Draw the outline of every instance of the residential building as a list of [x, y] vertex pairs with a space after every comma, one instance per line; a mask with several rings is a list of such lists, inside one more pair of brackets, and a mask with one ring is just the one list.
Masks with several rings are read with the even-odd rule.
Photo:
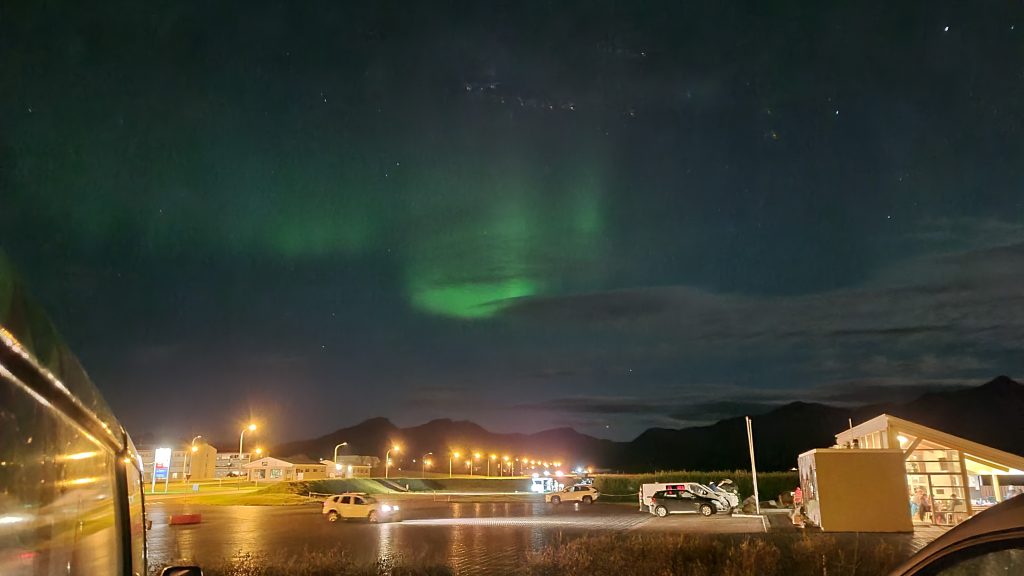
[[304, 458], [282, 459], [271, 457], [265, 457], [243, 465], [249, 481], [291, 481], [321, 479], [327, 478], [327, 465]]
[[379, 465], [381, 459], [373, 456], [345, 455], [338, 457], [336, 461], [326, 460], [320, 461], [326, 465], [328, 476], [334, 478], [370, 477], [374, 467]]
[[250, 462], [252, 453], [244, 452], [219, 452], [216, 457], [215, 470], [214, 474], [216, 478], [222, 478], [230, 476], [242, 476], [246, 475], [244, 466]]

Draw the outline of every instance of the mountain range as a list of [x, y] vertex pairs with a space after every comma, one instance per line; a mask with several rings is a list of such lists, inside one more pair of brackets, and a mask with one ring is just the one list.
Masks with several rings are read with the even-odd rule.
[[[726, 418], [711, 425], [676, 429], [650, 428], [628, 443], [586, 436], [570, 428], [558, 428], [531, 434], [503, 434], [491, 432], [472, 422], [437, 419], [415, 427], [401, 428], [384, 418], [377, 417], [314, 439], [286, 443], [272, 448], [272, 454], [331, 458], [336, 443], [347, 442], [351, 453], [382, 456], [390, 443], [397, 443], [402, 449], [401, 466], [413, 468], [412, 459], [420, 460], [425, 453], [435, 452], [435, 469], [441, 469], [449, 448], [492, 450], [500, 455], [527, 456], [546, 459], [565, 458], [568, 466], [591, 465], [597, 468], [628, 472], [664, 469], [727, 470], [750, 467], [744, 417]], [[1024, 452], [1024, 385], [1002, 375], [978, 387], [927, 393], [906, 403], [843, 407], [795, 401], [752, 417], [758, 469], [765, 470], [787, 470], [795, 466], [798, 454], [810, 449], [833, 446], [835, 434], [853, 424], [887, 413], [1012, 453]]]

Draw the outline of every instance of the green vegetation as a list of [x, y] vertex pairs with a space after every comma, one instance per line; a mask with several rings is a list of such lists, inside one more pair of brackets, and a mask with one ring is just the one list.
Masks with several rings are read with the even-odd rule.
[[201, 480], [185, 482], [178, 480], [173, 480], [166, 485], [166, 493], [164, 482], [157, 481], [155, 493], [150, 491], [152, 483], [145, 483], [145, 493], [148, 495], [152, 494], [158, 496], [162, 494], [189, 494], [194, 493], [193, 484], [198, 484], [200, 493], [205, 492], [252, 488], [256, 487], [256, 483], [246, 480], [231, 479], [222, 481], [216, 480]]
[[[614, 534], [588, 535], [553, 544], [535, 553], [530, 553], [518, 567], [509, 569], [507, 573], [534, 576], [602, 576], [683, 574], [693, 576], [865, 576], [888, 573], [911, 552], [876, 538], [854, 536], [839, 538], [817, 534], [788, 537], [775, 535], [755, 536], [729, 536], [658, 534]], [[222, 563], [204, 567], [204, 572], [211, 576], [276, 576], [280, 575], [315, 576], [339, 575], [346, 576], [430, 576], [455, 574], [451, 566], [430, 565], [422, 558], [403, 556], [398, 560], [379, 559], [375, 562], [358, 562], [336, 550], [288, 555], [241, 555]]]
[[261, 506], [270, 506], [302, 504], [317, 501], [308, 497], [296, 494], [280, 493], [267, 493], [261, 490], [254, 492], [235, 494], [217, 494], [199, 495], [189, 498], [188, 502], [192, 504], [209, 505], [238, 505]]
[[[742, 499], [753, 494], [753, 484], [750, 471], [682, 471], [661, 471], [651, 474], [611, 475], [595, 475], [595, 487], [610, 499], [635, 499], [641, 484], [648, 483], [678, 481], [690, 481], [705, 484], [712, 482], [718, 482], [726, 478], [730, 479], [736, 484]], [[758, 474], [759, 494], [762, 501], [774, 499], [781, 493], [790, 491], [800, 484], [797, 472], [770, 472]]]
[[877, 539], [865, 539], [869, 544], [856, 537], [842, 540], [818, 534], [792, 538], [767, 536], [728, 537], [704, 535], [652, 534], [638, 535], [605, 534], [597, 536], [588, 536], [559, 545], [549, 547], [529, 556], [526, 573], [537, 576], [599, 576], [683, 574], [690, 576], [825, 576], [864, 576], [888, 573], [909, 554], [909, 550], [903, 550]]

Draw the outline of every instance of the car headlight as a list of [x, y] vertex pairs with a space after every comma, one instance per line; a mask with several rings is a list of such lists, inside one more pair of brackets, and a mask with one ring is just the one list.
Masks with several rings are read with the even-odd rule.
[[390, 512], [392, 509], [393, 508], [389, 505], [385, 504], [381, 506], [381, 510], [384, 512]]

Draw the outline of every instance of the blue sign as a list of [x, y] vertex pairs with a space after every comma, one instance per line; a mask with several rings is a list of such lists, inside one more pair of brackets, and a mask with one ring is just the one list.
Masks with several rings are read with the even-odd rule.
[[167, 479], [168, 475], [168, 469], [165, 467], [156, 467], [155, 472], [155, 479], [162, 480]]

